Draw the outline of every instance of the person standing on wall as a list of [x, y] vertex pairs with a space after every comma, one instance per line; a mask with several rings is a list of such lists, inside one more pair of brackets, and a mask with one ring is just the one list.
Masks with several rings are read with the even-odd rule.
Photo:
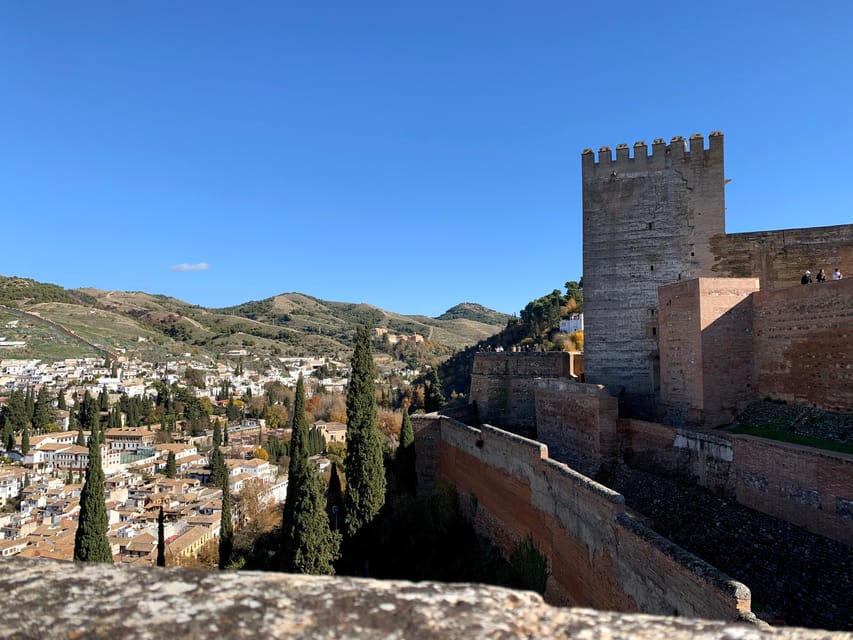
[[841, 280], [843, 277], [839, 269], [839, 268], [836, 267], [832, 275], [832, 280], [834, 281]]
[[818, 283], [827, 281], [826, 280], [826, 276], [824, 271], [821, 267], [818, 272], [816, 276], [816, 279]]
[[804, 284], [803, 285], [812, 283], [811, 271], [807, 270], [806, 270], [803, 275], [801, 279], [801, 284]]

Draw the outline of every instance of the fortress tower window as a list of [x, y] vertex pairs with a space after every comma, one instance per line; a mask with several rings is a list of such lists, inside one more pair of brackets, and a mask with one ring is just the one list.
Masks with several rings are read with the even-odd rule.
[[650, 222], [648, 224], [648, 229], [651, 230], [653, 229], [653, 224], [654, 223]]
[[654, 265], [651, 265], [650, 270], [653, 271], [654, 271]]

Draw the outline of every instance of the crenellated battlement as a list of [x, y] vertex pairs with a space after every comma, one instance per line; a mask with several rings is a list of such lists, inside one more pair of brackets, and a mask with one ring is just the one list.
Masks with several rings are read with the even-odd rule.
[[663, 169], [679, 163], [700, 163], [705, 164], [723, 159], [723, 132], [715, 130], [708, 135], [708, 146], [706, 150], [704, 136], [698, 132], [686, 139], [681, 136], [674, 136], [668, 145], [662, 137], [653, 140], [650, 154], [645, 141], [636, 141], [633, 146], [633, 155], [628, 144], [622, 142], [615, 147], [615, 159], [611, 147], [605, 145], [599, 148], [597, 160], [594, 150], [588, 147], [582, 151], [582, 167], [584, 178], [612, 176], [614, 172], [645, 171]]

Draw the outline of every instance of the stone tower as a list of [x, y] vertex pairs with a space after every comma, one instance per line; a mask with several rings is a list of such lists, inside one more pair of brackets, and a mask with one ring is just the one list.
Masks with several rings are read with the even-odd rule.
[[714, 259], [709, 242], [713, 236], [725, 233], [723, 134], [715, 131], [709, 135], [709, 149], [705, 149], [702, 134], [691, 135], [688, 148], [683, 137], [674, 137], [668, 146], [662, 139], [653, 140], [651, 156], [644, 141], [635, 143], [632, 158], [627, 144], [617, 145], [615, 160], [609, 147], [600, 147], [597, 163], [593, 150], [585, 149], [582, 154], [583, 204], [583, 269], [585, 329], [585, 381], [606, 385], [610, 392], [620, 397], [629, 413], [642, 414], [649, 410], [659, 388], [659, 364], [657, 327], [658, 287], [685, 279], [711, 275]]

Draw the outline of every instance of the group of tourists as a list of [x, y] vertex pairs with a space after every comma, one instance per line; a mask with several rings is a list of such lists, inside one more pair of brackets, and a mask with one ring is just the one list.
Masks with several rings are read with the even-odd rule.
[[[811, 271], [806, 270], [801, 279], [801, 284], [808, 284], [813, 283]], [[827, 278], [824, 269], [820, 269], [816, 276], [816, 282], [824, 282]], [[839, 268], [836, 267], [831, 276], [833, 281], [841, 280], [843, 276]]]

